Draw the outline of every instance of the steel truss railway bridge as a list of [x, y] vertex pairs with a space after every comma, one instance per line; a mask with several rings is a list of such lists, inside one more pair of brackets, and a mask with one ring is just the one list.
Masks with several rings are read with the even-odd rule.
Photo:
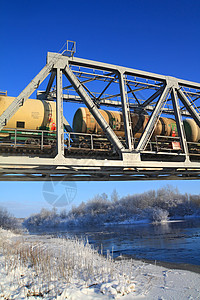
[[[24, 103], [36, 89], [38, 98], [56, 101], [56, 135], [56, 147], [54, 154], [48, 155], [43, 151], [43, 145], [41, 140], [41, 152], [35, 153], [0, 151], [0, 181], [33, 181], [56, 180], [81, 181], [114, 181], [137, 180], [200, 179], [200, 167], [199, 144], [189, 143], [186, 139], [186, 135], [183, 123], [184, 118], [192, 118], [200, 128], [200, 114], [199, 110], [200, 104], [200, 84], [176, 78], [90, 60], [75, 57], [73, 49], [62, 53], [47, 53], [47, 64], [43, 68], [3, 113], [0, 117], [0, 131], [6, 123]], [[108, 152], [95, 149], [94, 143], [95, 135], [89, 135], [90, 143], [86, 148], [79, 146], [74, 148], [71, 142], [77, 133], [70, 132], [70, 125], [68, 132], [64, 131], [63, 101], [66, 108], [69, 102], [80, 103], [86, 106], [105, 133], [105, 139], [109, 142], [110, 148]], [[168, 147], [170, 142], [159, 136], [152, 142], [151, 138], [160, 116], [169, 116], [176, 120], [178, 136], [172, 140], [180, 144], [180, 148], [176, 150]], [[100, 107], [110, 107], [115, 110], [122, 110], [125, 136], [124, 140], [118, 137], [99, 111]], [[139, 139], [135, 140], [130, 117], [131, 112], [142, 113], [148, 113], [149, 119]], [[49, 76], [45, 90], [39, 91], [37, 87]], [[13, 148], [18, 146], [15, 141]]]

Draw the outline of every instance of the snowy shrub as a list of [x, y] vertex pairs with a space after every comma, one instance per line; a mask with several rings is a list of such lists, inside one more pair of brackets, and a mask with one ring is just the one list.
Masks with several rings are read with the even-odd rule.
[[182, 195], [178, 192], [177, 188], [175, 188], [169, 185], [168, 185], [165, 187], [161, 188], [157, 191], [155, 200], [154, 204], [155, 208], [156, 206], [163, 209], [168, 210], [171, 208], [175, 207], [180, 203], [182, 203], [183, 199], [182, 200]]
[[111, 201], [115, 203], [117, 203], [120, 199], [119, 195], [116, 190], [117, 189], [114, 189], [111, 195]]
[[151, 214], [150, 218], [153, 223], [159, 223], [168, 221], [169, 212], [166, 210], [158, 208], [153, 208]]
[[190, 195], [188, 201], [190, 204], [190, 206], [192, 206], [193, 211], [197, 212], [196, 213], [200, 211], [200, 195]]
[[0, 208], [0, 227], [2, 227], [4, 229], [8, 229], [13, 230], [17, 228], [17, 223], [16, 218], [15, 218], [4, 208]]
[[66, 209], [63, 209], [60, 213], [60, 218], [62, 219], [66, 219], [67, 217], [67, 213]]
[[41, 209], [40, 213], [31, 215], [31, 216], [24, 221], [24, 225], [27, 227], [46, 226], [56, 226], [59, 222], [58, 218], [58, 214], [56, 212], [55, 208], [51, 211], [48, 210], [43, 208], [44, 209]]

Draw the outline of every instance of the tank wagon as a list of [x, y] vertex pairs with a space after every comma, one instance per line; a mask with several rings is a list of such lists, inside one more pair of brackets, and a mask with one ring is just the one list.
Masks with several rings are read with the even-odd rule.
[[[28, 99], [20, 108], [15, 114], [7, 123], [3, 128], [21, 128], [31, 130], [43, 129], [48, 130], [55, 130], [56, 118], [56, 109], [55, 102], [44, 100], [43, 101], [34, 99]], [[0, 96], [0, 116], [4, 112], [9, 105], [14, 101], [14, 97]]]
[[[82, 107], [76, 111], [73, 121], [73, 126], [74, 132], [89, 134], [103, 135], [104, 133], [101, 127], [100, 127], [88, 108]], [[176, 122], [173, 118], [160, 117], [155, 127], [151, 140], [155, 141], [158, 136], [165, 137], [165, 140], [178, 137], [177, 127]], [[101, 114], [105, 119], [119, 138], [124, 139], [125, 137], [124, 125], [123, 120], [123, 116], [122, 112], [116, 111], [103, 110], [99, 110]], [[146, 114], [142, 114], [132, 113], [130, 115], [131, 119], [131, 123], [133, 138], [137, 141], [141, 136], [150, 117]], [[196, 123], [193, 119], [186, 118], [183, 121], [186, 137], [187, 142], [198, 143], [200, 140], [200, 129]]]
[[[56, 107], [55, 102], [48, 101], [44, 100], [28, 99], [20, 109], [16, 112], [14, 116], [8, 120], [3, 129], [0, 133], [0, 150], [5, 151], [14, 150], [13, 144], [18, 147], [18, 151], [20, 145], [20, 151], [23, 152], [28, 149], [34, 149], [41, 148], [41, 142], [43, 149], [50, 149], [53, 144], [55, 144], [56, 136]], [[0, 116], [12, 102], [14, 99], [14, 97], [9, 97], [4, 95], [0, 97]]]
[[[73, 121], [73, 126], [74, 132], [86, 133], [102, 135], [104, 134], [104, 132], [90, 112], [88, 108], [82, 107], [76, 111]], [[113, 130], [118, 137], [125, 138], [125, 132], [124, 127], [123, 116], [122, 112], [117, 111], [99, 110], [101, 114]], [[178, 136], [176, 124], [175, 120], [169, 118], [161, 117], [159, 119], [153, 134], [153, 138], [158, 135], [169, 136]], [[133, 134], [134, 138], [139, 139], [149, 119], [149, 115], [141, 114], [131, 113], [131, 121]]]
[[[18, 148], [21, 152], [39, 149], [45, 150], [51, 152], [56, 143], [56, 103], [52, 101], [31, 99], [28, 99], [24, 104], [8, 122], [0, 133], [0, 150], [4, 152], [10, 151]], [[74, 114], [73, 123], [73, 131], [65, 141], [67, 150], [75, 148], [79, 151], [86, 149], [91, 148], [91, 136], [93, 136], [92, 142], [97, 146], [92, 148], [93, 150], [97, 149], [105, 152], [111, 150], [111, 146], [102, 129], [90, 112], [88, 108], [84, 107], [80, 107]], [[156, 144], [158, 137], [164, 138], [164, 142], [159, 143], [169, 150], [182, 150], [178, 139], [178, 135], [176, 123], [174, 118], [160, 117], [156, 125], [153, 133], [151, 139], [152, 144]], [[122, 112], [106, 110], [99, 109], [101, 114], [122, 142], [125, 141], [125, 132]], [[196, 143], [195, 152], [200, 153], [200, 148], [197, 143], [200, 142], [200, 129], [193, 119], [184, 119], [183, 122], [185, 130], [187, 143]], [[132, 133], [135, 142], [137, 142], [142, 134], [149, 119], [149, 115], [145, 114], [130, 113]], [[0, 96], [0, 116], [12, 102], [14, 97]], [[173, 148], [173, 140], [175, 144], [175, 148]]]

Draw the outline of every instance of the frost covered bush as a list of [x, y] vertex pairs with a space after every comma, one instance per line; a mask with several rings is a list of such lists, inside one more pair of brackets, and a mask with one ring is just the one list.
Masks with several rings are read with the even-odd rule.
[[0, 227], [4, 229], [8, 229], [13, 230], [17, 228], [17, 223], [16, 218], [15, 218], [4, 208], [0, 208]]
[[31, 215], [31, 216], [24, 221], [24, 225], [27, 227], [31, 227], [31, 226], [35, 227], [36, 226], [52, 226], [50, 227], [58, 225], [59, 221], [58, 215], [55, 209], [54, 209], [50, 211], [49, 210], [42, 208], [44, 209], [41, 209], [40, 213]]
[[77, 208], [73, 207], [69, 215], [79, 216], [88, 214], [91, 215], [97, 215], [106, 213], [106, 212], [109, 207], [109, 202], [108, 197], [104, 192], [102, 195], [98, 195], [94, 196], [94, 198], [88, 201], [86, 204], [82, 202]]
[[150, 218], [153, 223], [159, 223], [168, 221], [169, 217], [167, 216], [169, 216], [169, 212], [166, 210], [159, 208], [153, 208], [151, 213], [151, 217]]
[[85, 203], [83, 202], [77, 207], [73, 206], [69, 212], [61, 211], [59, 215], [55, 210], [50, 211], [43, 209], [39, 214], [31, 215], [25, 222], [26, 227], [35, 226], [48, 226], [52, 227], [59, 226], [65, 227], [78, 226], [97, 226], [112, 223], [127, 223], [144, 220], [148, 220], [152, 222], [162, 222], [167, 220], [172, 217], [181, 217], [195, 215], [200, 217], [200, 195], [195, 195], [181, 194], [177, 189], [168, 185], [168, 186], [158, 189], [157, 191], [153, 190], [139, 194], [128, 195], [124, 197], [120, 198], [115, 189], [109, 199], [108, 195], [104, 193], [100, 195], [96, 195]]

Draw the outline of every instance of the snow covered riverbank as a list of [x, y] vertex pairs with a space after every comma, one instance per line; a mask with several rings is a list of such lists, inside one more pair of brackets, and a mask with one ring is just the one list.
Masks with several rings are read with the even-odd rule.
[[66, 299], [72, 299], [76, 300], [81, 299], [122, 299], [126, 300], [135, 299], [200, 299], [200, 274], [198, 274], [183, 270], [173, 270], [133, 260], [118, 260], [114, 261], [108, 252], [107, 258], [100, 256], [87, 242], [73, 239], [68, 240], [44, 236], [16, 235], [8, 231], [0, 229], [0, 299], [57, 299], [61, 300]]

